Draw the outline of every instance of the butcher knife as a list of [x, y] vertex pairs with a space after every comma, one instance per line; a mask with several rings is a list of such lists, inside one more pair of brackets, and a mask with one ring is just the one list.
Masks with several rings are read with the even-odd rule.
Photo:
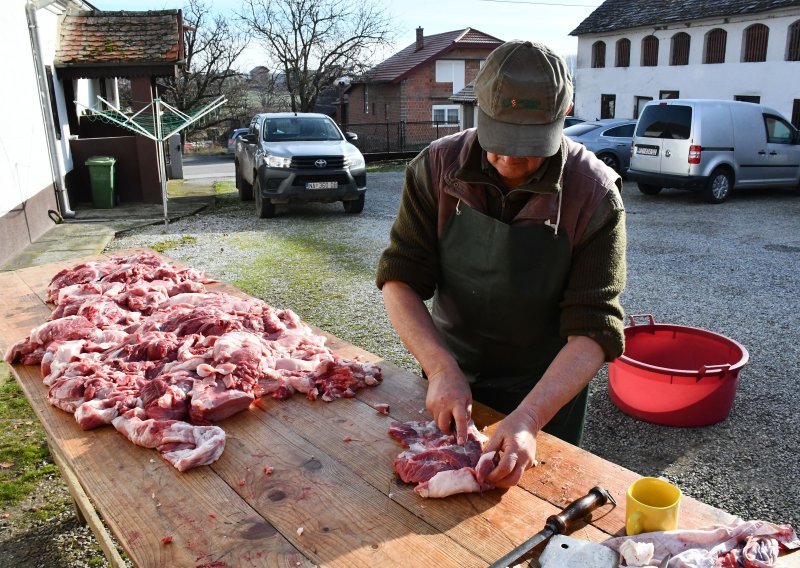
[[608, 491], [596, 485], [587, 494], [571, 503], [557, 515], [552, 515], [547, 518], [544, 529], [540, 531], [525, 542], [492, 564], [488, 568], [506, 568], [513, 565], [515, 561], [522, 557], [542, 542], [556, 534], [562, 534], [576, 522], [585, 519], [593, 511], [609, 502], [616, 506], [615, 500]]

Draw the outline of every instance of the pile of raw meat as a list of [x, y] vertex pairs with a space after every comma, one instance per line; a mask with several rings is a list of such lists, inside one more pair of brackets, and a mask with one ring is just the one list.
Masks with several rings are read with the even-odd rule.
[[494, 486], [485, 482], [485, 478], [495, 467], [494, 460], [496, 452], [482, 453], [482, 448], [488, 439], [470, 422], [468, 433], [468, 441], [462, 446], [458, 445], [453, 434], [444, 434], [433, 421], [425, 422], [414, 421], [402, 423], [394, 421], [390, 426], [389, 435], [406, 449], [393, 461], [393, 468], [404, 483], [418, 483], [414, 490], [421, 496], [427, 498], [441, 498], [460, 493], [473, 493], [494, 489]]
[[99, 262], [89, 262], [57, 273], [48, 287], [48, 301], [57, 305], [49, 321], [31, 331], [30, 336], [12, 346], [4, 357], [9, 363], [40, 364], [50, 403], [72, 414], [83, 430], [110, 424], [135, 444], [158, 450], [166, 460], [180, 471], [214, 462], [224, 450], [225, 432], [213, 424], [247, 408], [256, 397], [269, 396], [283, 401], [298, 391], [311, 400], [352, 397], [359, 388], [377, 385], [381, 379], [380, 369], [372, 364], [340, 358], [291, 310], [278, 310], [259, 300], [206, 291], [204, 273], [191, 268], [179, 269], [151, 253], [143, 252]]

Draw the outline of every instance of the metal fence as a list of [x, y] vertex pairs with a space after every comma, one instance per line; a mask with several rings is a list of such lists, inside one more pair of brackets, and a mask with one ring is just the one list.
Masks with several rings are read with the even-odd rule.
[[414, 122], [404, 122], [391, 122], [339, 125], [344, 130], [358, 134], [358, 139], [354, 144], [364, 153], [379, 153], [418, 152], [423, 149], [434, 140], [444, 136], [458, 132], [460, 128], [458, 122], [442, 122], [436, 121]]

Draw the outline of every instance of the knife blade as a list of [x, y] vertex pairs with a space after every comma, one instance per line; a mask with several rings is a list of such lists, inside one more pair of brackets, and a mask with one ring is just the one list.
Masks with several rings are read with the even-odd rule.
[[587, 494], [571, 503], [557, 515], [552, 515], [546, 519], [545, 528], [489, 566], [489, 568], [507, 568], [538, 545], [555, 534], [562, 534], [576, 522], [585, 518], [593, 511], [609, 502], [616, 505], [615, 501], [608, 491], [596, 485]]

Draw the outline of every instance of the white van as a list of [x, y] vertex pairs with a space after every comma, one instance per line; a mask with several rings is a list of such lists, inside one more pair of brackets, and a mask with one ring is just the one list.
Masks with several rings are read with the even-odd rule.
[[627, 177], [637, 182], [641, 193], [654, 196], [664, 187], [701, 191], [709, 203], [720, 203], [727, 199], [734, 188], [753, 187], [800, 187], [800, 135], [790, 122], [776, 111], [763, 105], [739, 101], [672, 99], [649, 102], [644, 108], [638, 121], [631, 147], [631, 159]]

